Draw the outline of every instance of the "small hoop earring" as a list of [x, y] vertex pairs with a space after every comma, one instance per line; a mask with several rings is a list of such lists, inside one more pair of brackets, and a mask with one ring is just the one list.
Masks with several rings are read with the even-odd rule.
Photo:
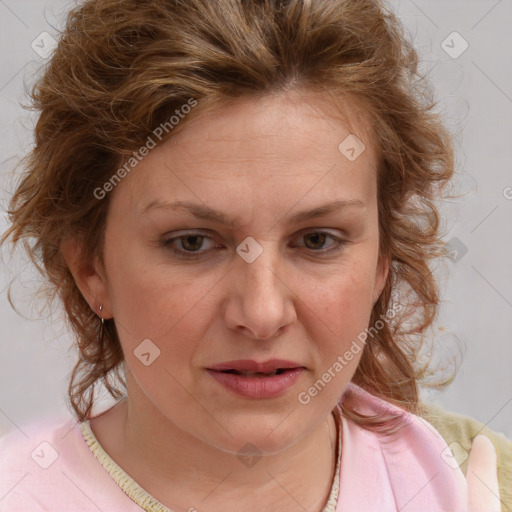
[[[103, 306], [101, 305], [100, 304], [99, 309], [100, 315], [103, 309]], [[101, 320], [102, 326], [104, 325], [104, 318], [100, 316]]]

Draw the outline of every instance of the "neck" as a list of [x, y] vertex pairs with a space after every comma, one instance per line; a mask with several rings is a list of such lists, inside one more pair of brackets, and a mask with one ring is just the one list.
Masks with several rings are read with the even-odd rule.
[[165, 417], [148, 402], [134, 403], [125, 398], [102, 416], [91, 421], [91, 426], [103, 448], [135, 481], [158, 501], [177, 512], [182, 506], [184, 510], [207, 510], [211, 512], [237, 510], [256, 511], [282, 508], [290, 512], [307, 510], [320, 512], [326, 504], [333, 481], [336, 463], [336, 449], [338, 436], [335, 419], [332, 414], [311, 433], [292, 446], [276, 454], [260, 456], [246, 456], [234, 454], [202, 441], [178, 427]]

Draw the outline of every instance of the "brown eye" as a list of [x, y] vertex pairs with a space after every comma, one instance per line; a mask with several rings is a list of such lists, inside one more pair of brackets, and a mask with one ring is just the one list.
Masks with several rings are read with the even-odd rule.
[[[211, 253], [212, 249], [222, 249], [222, 247], [215, 246], [212, 237], [202, 233], [184, 233], [184, 234], [161, 241], [161, 245], [179, 258], [192, 260], [202, 258], [208, 258]], [[341, 251], [348, 242], [330, 233], [318, 230], [300, 234], [293, 240], [304, 240], [304, 243], [298, 244], [297, 247], [303, 247], [312, 253], [319, 257], [331, 255]]]
[[305, 235], [304, 239], [310, 241], [310, 244], [306, 243], [306, 246], [310, 249], [322, 249], [326, 239], [327, 238], [325, 233], [321, 232], [312, 232], [314, 233], [309, 233]]
[[[213, 246], [212, 238], [202, 233], [187, 233], [177, 236], [162, 241], [161, 245], [175, 254], [182, 257], [191, 259], [205, 256], [209, 253]], [[209, 240], [209, 244], [205, 243]]]
[[178, 237], [181, 242], [182, 246], [185, 251], [192, 251], [194, 252], [200, 249], [202, 245], [204, 237], [200, 235], [186, 235], [188, 236]]
[[[296, 238], [305, 240], [304, 246], [311, 251], [321, 254], [325, 254], [338, 251], [348, 242], [330, 233], [322, 231], [309, 231], [311, 232], [304, 233]], [[329, 239], [332, 241], [326, 248], [325, 244]]]

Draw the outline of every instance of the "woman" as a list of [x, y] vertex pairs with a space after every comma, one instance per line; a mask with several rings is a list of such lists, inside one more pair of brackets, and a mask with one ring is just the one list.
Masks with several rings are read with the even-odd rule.
[[[420, 418], [418, 351], [438, 308], [438, 290], [428, 264], [443, 253], [434, 201], [453, 174], [453, 151], [448, 134], [422, 94], [413, 85], [418, 58], [395, 16], [377, 1], [181, 1], [88, 0], [71, 12], [57, 49], [32, 95], [39, 113], [35, 147], [27, 161], [27, 171], [11, 202], [12, 228], [6, 233], [15, 243], [32, 235], [36, 244], [27, 248], [61, 299], [77, 339], [79, 356], [68, 392], [77, 420], [67, 424], [35, 425], [25, 440], [15, 433], [0, 444], [0, 510], [194, 510], [381, 511], [500, 510], [510, 467], [502, 467], [511, 443], [476, 436], [465, 473], [435, 426]], [[93, 416], [94, 385], [102, 381], [119, 403]], [[498, 476], [495, 443], [504, 447]]]

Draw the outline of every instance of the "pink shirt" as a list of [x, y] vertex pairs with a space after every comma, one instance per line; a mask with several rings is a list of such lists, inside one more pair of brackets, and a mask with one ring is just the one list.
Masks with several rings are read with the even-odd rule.
[[[457, 466], [450, 463], [449, 449], [440, 434], [427, 422], [370, 394], [350, 383], [340, 403], [348, 399], [357, 401], [359, 411], [366, 414], [375, 414], [388, 411], [400, 415], [402, 428], [395, 434], [388, 436], [369, 431], [346, 418], [342, 420], [342, 449], [339, 494], [335, 512], [383, 512], [436, 512], [440, 511], [467, 512], [467, 489], [464, 476]], [[94, 455], [84, 438], [78, 421], [60, 418], [32, 423], [17, 430], [0, 439], [0, 512], [77, 512], [81, 511], [136, 512], [143, 510], [169, 510], [147, 505], [151, 500], [150, 495], [140, 506], [129, 498]]]

